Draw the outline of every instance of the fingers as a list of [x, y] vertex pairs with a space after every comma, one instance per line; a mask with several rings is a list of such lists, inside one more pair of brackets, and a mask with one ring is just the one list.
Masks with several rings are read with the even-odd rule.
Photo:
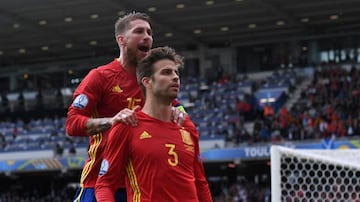
[[176, 108], [174, 107], [172, 107], [171, 119], [173, 122], [177, 122], [178, 118], [178, 114], [180, 113], [178, 113]]
[[135, 110], [129, 110], [129, 113], [126, 115], [129, 115], [125, 118], [129, 123], [129, 125], [134, 126], [138, 125], [137, 124], [137, 119]]
[[182, 126], [184, 124], [185, 120], [186, 113], [185, 115], [185, 113], [180, 111], [178, 120], [177, 124], [178, 122], [178, 125]]
[[[119, 122], [126, 124], [126, 125], [135, 126], [137, 125], [137, 119], [135, 110], [131, 110], [127, 108], [126, 108], [122, 110], [116, 115], [116, 119], [118, 123]], [[137, 107], [133, 108], [135, 109], [139, 108]]]
[[136, 112], [137, 111], [141, 109], [142, 108], [138, 105], [136, 105], [132, 110]]
[[174, 107], [172, 108], [172, 112], [171, 116], [172, 120], [173, 121], [179, 125], [182, 126], [185, 120], [185, 118], [186, 114], [183, 112], [182, 112], [178, 109]]

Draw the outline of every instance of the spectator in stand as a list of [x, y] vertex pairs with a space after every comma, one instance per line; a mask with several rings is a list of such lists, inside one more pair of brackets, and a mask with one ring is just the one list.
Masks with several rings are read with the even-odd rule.
[[43, 107], [44, 103], [43, 99], [43, 94], [41, 89], [39, 89], [37, 94], [36, 97], [36, 106], [35, 104], [36, 109], [41, 111], [42, 109], [43, 111], [44, 105]]
[[5, 149], [7, 144], [7, 142], [5, 137], [0, 131], [0, 149]]
[[271, 104], [267, 102], [264, 107], [263, 110], [263, 114], [265, 119], [273, 120], [271, 119], [274, 117], [275, 113], [275, 111], [272, 105]]
[[76, 148], [75, 143], [71, 142], [71, 145], [69, 149], [69, 155], [71, 156], [75, 156], [77, 152], [76, 153]]
[[236, 107], [238, 111], [240, 121], [242, 124], [245, 120], [245, 118], [249, 116], [251, 111], [251, 105], [245, 101], [243, 97], [242, 99], [237, 99], [237, 102]]
[[14, 126], [12, 133], [12, 137], [14, 141], [18, 136], [19, 132], [17, 126]]
[[18, 107], [17, 105], [18, 109], [17, 110], [21, 112], [25, 110], [25, 100], [22, 90], [19, 94], [18, 99]]
[[54, 150], [54, 158], [58, 158], [62, 157], [64, 150], [63, 146], [61, 142], [57, 142], [55, 145]]
[[9, 101], [7, 97], [6, 93], [2, 93], [1, 96], [1, 105], [3, 109], [3, 111], [7, 113], [8, 112], [10, 111], [9, 106]]
[[61, 90], [62, 89], [57, 89], [56, 98], [56, 108], [61, 109], [65, 108], [64, 107], [64, 103], [63, 96]]

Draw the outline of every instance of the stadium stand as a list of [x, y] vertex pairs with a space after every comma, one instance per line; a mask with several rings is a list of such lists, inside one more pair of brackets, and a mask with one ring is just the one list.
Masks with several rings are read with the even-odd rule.
[[[197, 126], [203, 140], [221, 137], [225, 141], [225, 145], [214, 145], [209, 147], [227, 147], [248, 146], [270, 142], [275, 143], [291, 141], [300, 141], [324, 139], [328, 137], [341, 138], [351, 138], [360, 135], [358, 120], [359, 109], [358, 94], [358, 83], [353, 81], [357, 81], [360, 74], [358, 70], [354, 68], [349, 70], [331, 67], [326, 67], [314, 72], [311, 83], [303, 89], [297, 89], [296, 85], [303, 79], [295, 76], [285, 85], [280, 79], [277, 85], [267, 85], [268, 80], [276, 83], [277, 78], [283, 78], [287, 73], [286, 71], [280, 77], [276, 71], [269, 77], [265, 77], [261, 80], [246, 80], [236, 83], [230, 79], [225, 82], [214, 81], [208, 84], [205, 80], [199, 82], [194, 78], [188, 77], [182, 86], [183, 90], [179, 98], [182, 102], [187, 103], [188, 112]], [[64, 124], [65, 118], [53, 114], [52, 118], [46, 117], [27, 120], [23, 120], [19, 117], [12, 121], [8, 120], [0, 122], [1, 142], [0, 159], [8, 160], [10, 155], [12, 160], [30, 158], [34, 155], [57, 159], [86, 154], [87, 138], [71, 138], [65, 135]], [[209, 179], [213, 191], [215, 201], [226, 201], [230, 200], [241, 201], [245, 197], [251, 201], [269, 200], [269, 175], [265, 174], [261, 176], [256, 175], [251, 178], [242, 178], [231, 183], [226, 180], [230, 178], [213, 177]], [[50, 198], [59, 201], [63, 200], [62, 196], [55, 197], [54, 190], [50, 192], [39, 193], [35, 188], [31, 188], [32, 194], [26, 193], [18, 194], [15, 200], [32, 200], [30, 196], [46, 201]], [[286, 100], [280, 102], [276, 105], [277, 100], [275, 94], [267, 93], [280, 89], [287, 97], [296, 91], [301, 91], [301, 96], [290, 109], [286, 109]], [[15, 187], [2, 192], [1, 196], [5, 202], [8, 196], [18, 193]], [[265, 104], [261, 102], [261, 98], [255, 96], [259, 92], [265, 92], [267, 101], [271, 98], [275, 100]], [[55, 189], [58, 193], [70, 192], [69, 184]], [[254, 127], [252, 131], [247, 131], [243, 124], [248, 122], [253, 122]], [[269, 114], [264, 113], [266, 106], [272, 106], [274, 111]], [[251, 94], [243, 92], [243, 86], [251, 86]], [[44, 152], [40, 153], [31, 153], [39, 150]], [[28, 158], [22, 151], [28, 152]], [[31, 106], [25, 98], [26, 105]], [[239, 85], [240, 82], [247, 85]], [[331, 97], [332, 102], [327, 101]]]
[[[111, 27], [116, 18], [132, 10], [148, 12], [154, 22], [154, 46], [170, 45], [185, 57], [185, 69], [181, 73], [182, 81], [179, 97], [200, 132], [201, 157], [205, 163], [205, 168], [215, 202], [269, 202], [271, 198], [270, 180], [271, 176], [270, 146], [277, 145], [299, 149], [359, 149], [360, 122], [359, 89], [360, 65], [359, 31], [360, 0], [324, 0], [320, 1], [306, 0], [297, 1], [275, 0], [248, 1], [244, 0], [217, 0], [173, 2], [164, 0], [83, 1], [79, 0], [42, 1], [2, 0], [0, 4], [0, 133], [0, 202], [37, 201], [71, 201], [80, 178], [80, 171], [87, 157], [88, 138], [71, 138], [66, 135], [64, 125], [67, 108], [71, 102], [74, 89], [90, 69], [113, 59], [119, 54], [113, 38]], [[297, 173], [290, 163], [285, 169], [292, 173]]]
[[[338, 138], [358, 134], [359, 130], [357, 126], [357, 110], [352, 110], [358, 108], [357, 94], [359, 71], [354, 68], [347, 70], [339, 68], [329, 67], [314, 72], [311, 84], [304, 89], [296, 89], [295, 87], [303, 79], [293, 71], [275, 72], [270, 76], [258, 81], [248, 79], [241, 81], [229, 80], [225, 82], [214, 81], [209, 84], [204, 80], [199, 81], [195, 78], [190, 77], [183, 81], [186, 85], [182, 86], [183, 90], [178, 99], [187, 106], [188, 112], [197, 126], [203, 138], [209, 137], [214, 138], [223, 137], [226, 142], [244, 143], [243, 138], [248, 139], [249, 143], [275, 141], [279, 138], [283, 140], [300, 140], [322, 138], [333, 134]], [[68, 148], [73, 144], [78, 145], [86, 144], [85, 138], [70, 138], [66, 136], [63, 124], [65, 118], [53, 113], [51, 118], [44, 116], [37, 119], [23, 120], [18, 117], [14, 121], [4, 120], [0, 123], [0, 128], [2, 145], [1, 150], [6, 151], [44, 149], [54, 148], [53, 144], [57, 142]], [[34, 102], [35, 96], [28, 96], [33, 92], [27, 92], [23, 105], [27, 106], [25, 111], [31, 112], [38, 103]], [[291, 108], [287, 108], [285, 103], [294, 90], [301, 91], [299, 100], [295, 102]], [[23, 113], [18, 107], [19, 103], [12, 98], [16, 93], [7, 96], [11, 107], [11, 112], [18, 113]], [[252, 93], [246, 93], [241, 86], [246, 83], [251, 86]], [[247, 131], [244, 127], [245, 122], [252, 122], [254, 127], [251, 131]], [[52, 102], [55, 96], [46, 95], [51, 100], [45, 102]], [[272, 114], [266, 114], [271, 108]], [[245, 132], [247, 137], [238, 137], [244, 135]]]

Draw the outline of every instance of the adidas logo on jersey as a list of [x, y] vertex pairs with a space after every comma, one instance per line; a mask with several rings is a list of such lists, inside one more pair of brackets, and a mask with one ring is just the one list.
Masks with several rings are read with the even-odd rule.
[[141, 139], [151, 138], [152, 137], [148, 132], [144, 131], [140, 136], [140, 140]]
[[119, 85], [117, 85], [113, 87], [112, 91], [118, 93], [124, 92], [123, 91]]

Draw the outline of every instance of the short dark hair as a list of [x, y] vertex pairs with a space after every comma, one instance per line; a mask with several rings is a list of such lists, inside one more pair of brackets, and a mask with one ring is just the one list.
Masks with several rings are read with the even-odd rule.
[[143, 20], [151, 24], [151, 22], [150, 18], [147, 14], [139, 12], [131, 12], [122, 17], [121, 17], [116, 21], [115, 26], [115, 37], [116, 39], [119, 34], [123, 34], [129, 27], [130, 22], [134, 21], [135, 20]]
[[167, 59], [168, 59], [174, 62], [179, 68], [183, 68], [183, 57], [177, 54], [174, 49], [167, 46], [163, 47], [161, 47], [155, 48], [150, 50], [149, 54], [145, 57], [138, 63], [137, 72], [137, 74], [136, 72], [138, 82], [144, 94], [146, 94], [145, 91], [145, 87], [142, 83], [142, 78], [146, 77], [150, 77], [153, 76], [154, 72], [154, 63], [155, 63], [160, 60]]

